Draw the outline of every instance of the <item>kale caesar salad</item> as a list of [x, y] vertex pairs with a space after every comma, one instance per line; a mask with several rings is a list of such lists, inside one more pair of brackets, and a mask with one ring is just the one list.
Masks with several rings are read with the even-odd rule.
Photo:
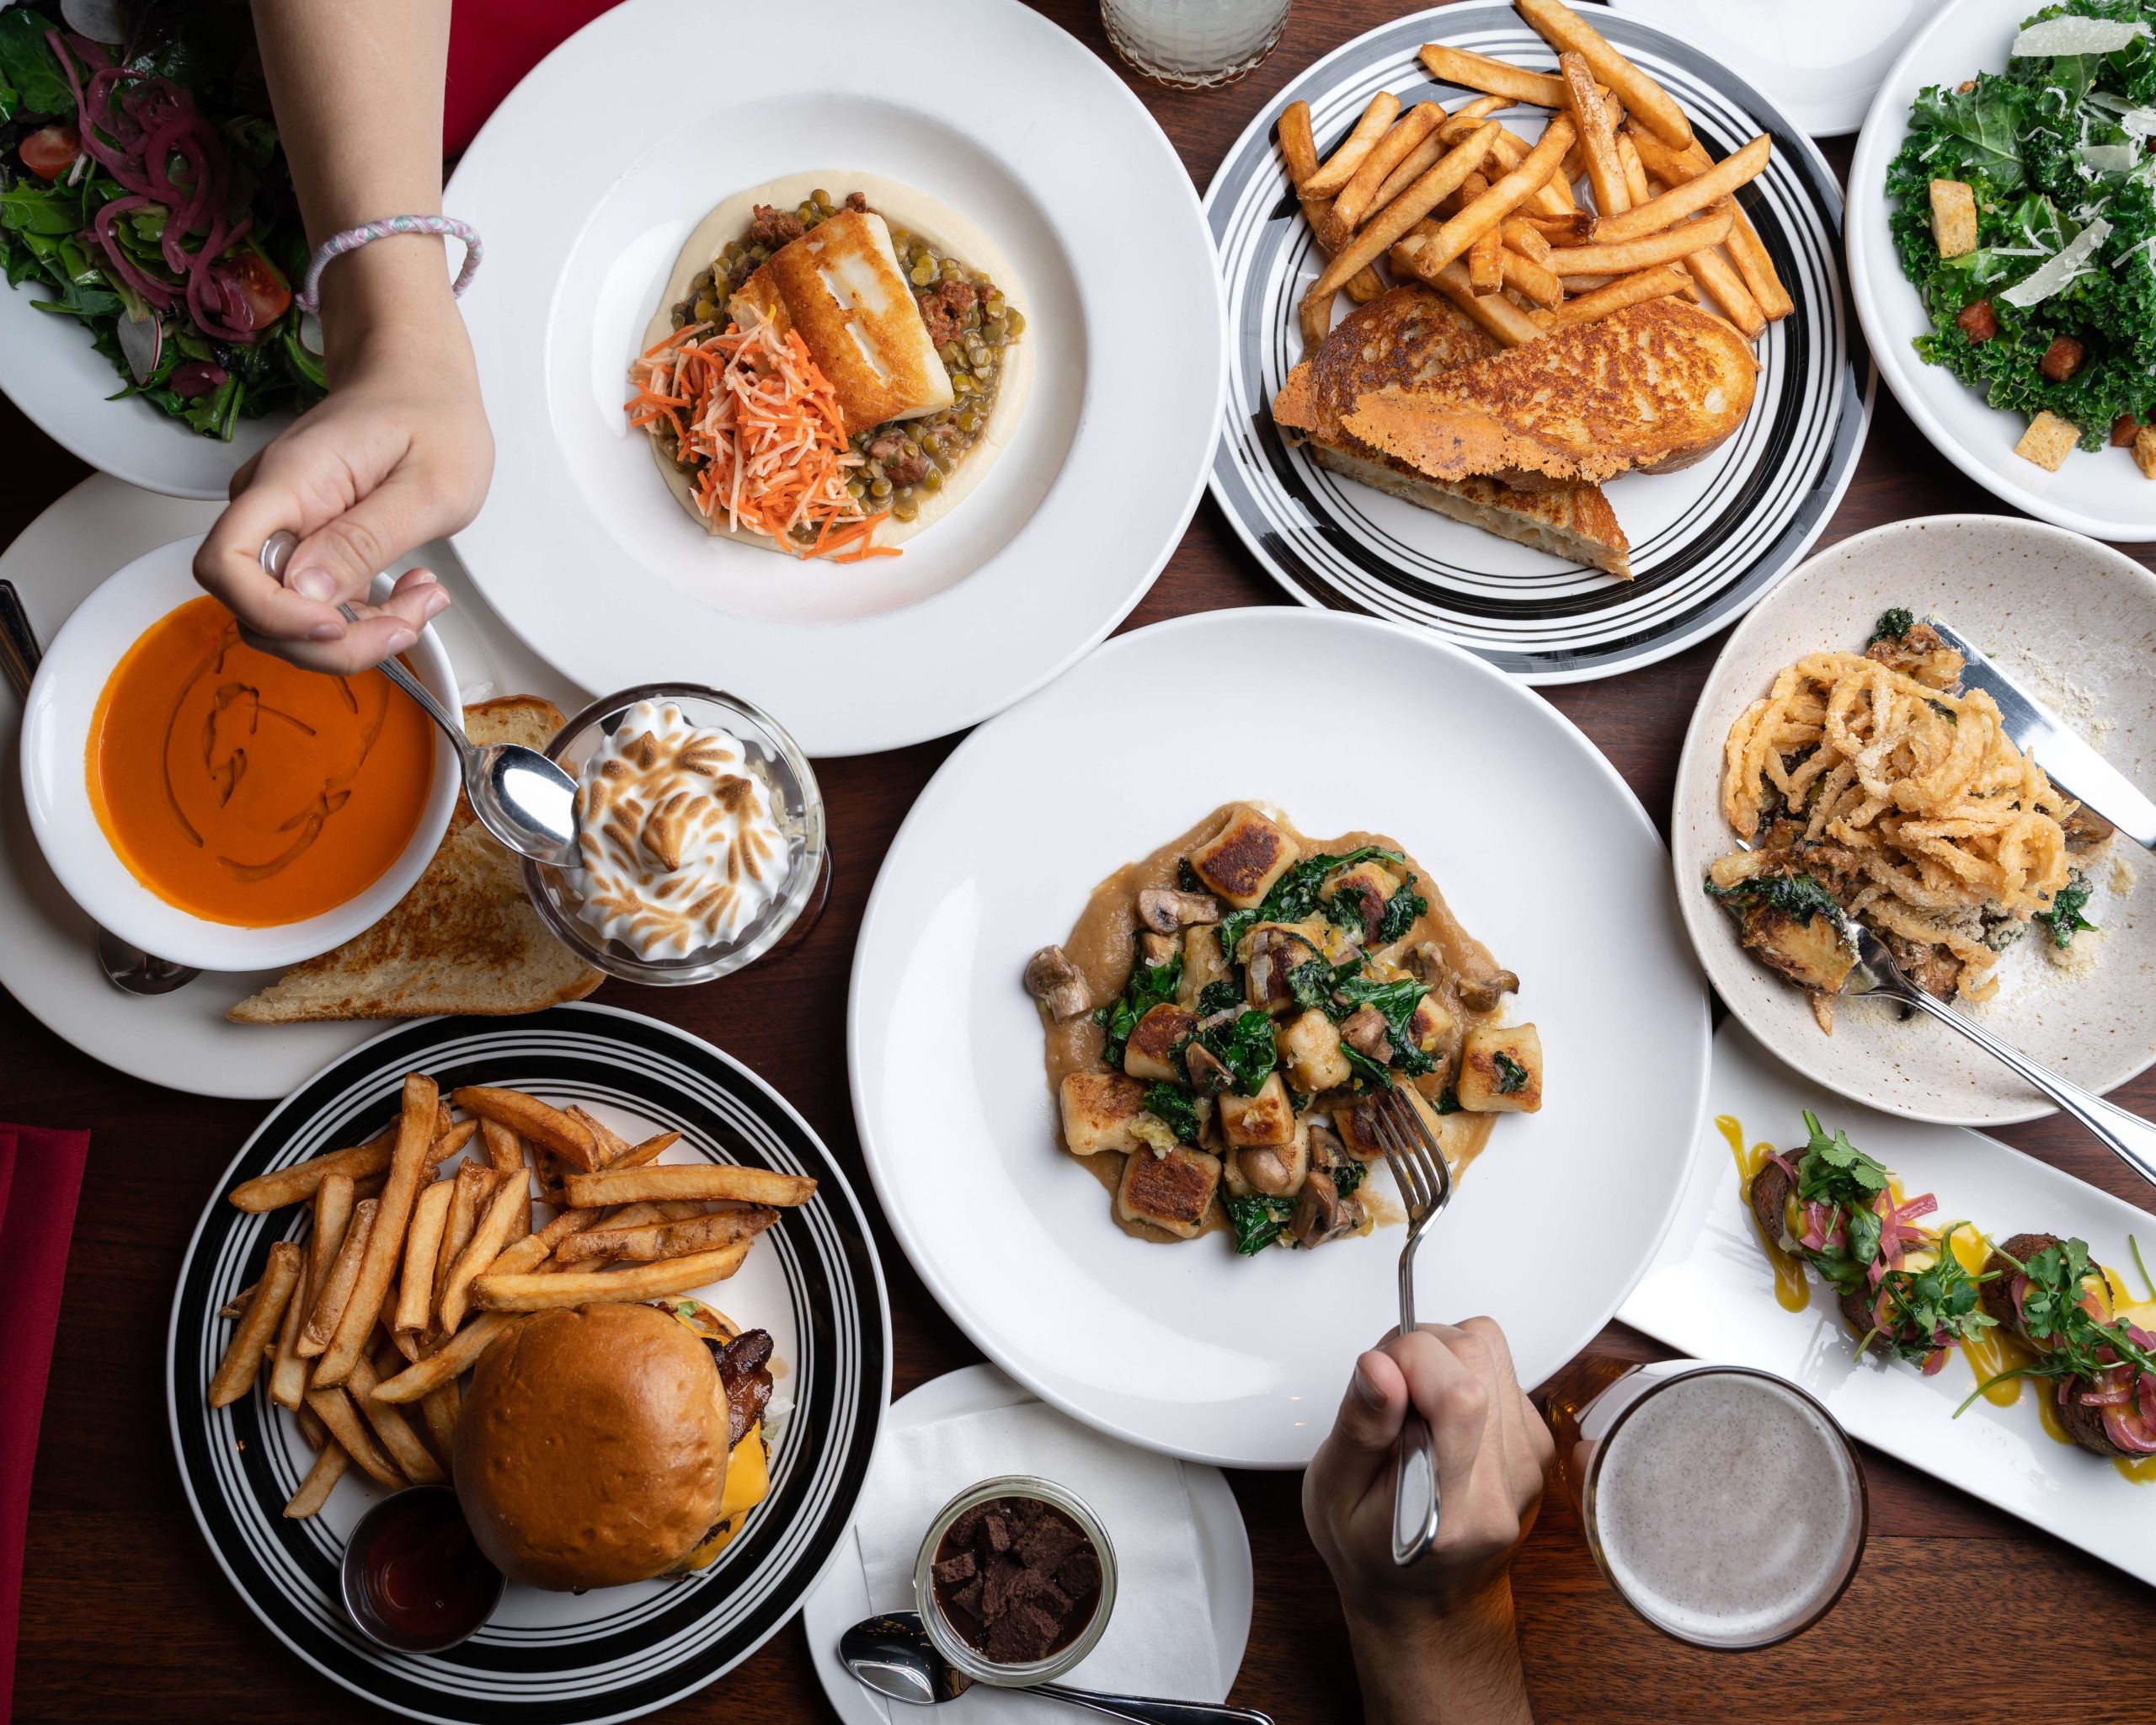
[[2073, 449], [2127, 448], [2146, 478], [2156, 473], [2156, 0], [2073, 0], [2035, 13], [2019, 31], [2003, 72], [1979, 71], [1955, 88], [1929, 87], [1914, 102], [1908, 138], [1886, 174], [1892, 230], [1902, 267], [1919, 293], [1932, 328], [1914, 344], [1926, 361], [1945, 366], [1995, 407], [2023, 414], [2030, 422], [2015, 452], [2055, 472]]

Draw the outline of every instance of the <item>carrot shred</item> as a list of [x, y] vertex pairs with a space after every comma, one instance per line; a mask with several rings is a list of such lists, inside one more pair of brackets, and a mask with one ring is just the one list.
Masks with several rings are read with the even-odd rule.
[[636, 393], [624, 406], [631, 426], [648, 429], [664, 422], [673, 431], [676, 449], [691, 464], [696, 505], [705, 518], [767, 535], [793, 556], [851, 563], [900, 552], [871, 542], [889, 512], [867, 513], [847, 489], [847, 476], [862, 462], [851, 449], [835, 391], [793, 330], [779, 334], [760, 318], [713, 334], [710, 323], [686, 325], [648, 349], [631, 368]]

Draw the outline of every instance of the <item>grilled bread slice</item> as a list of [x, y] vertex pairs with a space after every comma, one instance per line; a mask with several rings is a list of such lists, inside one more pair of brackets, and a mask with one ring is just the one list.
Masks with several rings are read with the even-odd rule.
[[[590, 995], [603, 979], [601, 973], [584, 964], [551, 934], [525, 895], [520, 862], [491, 837], [461, 800], [448, 833], [418, 882], [385, 917], [344, 945], [291, 969], [274, 984], [237, 1004], [227, 1015], [232, 1023], [260, 1024], [424, 1016], [441, 1012], [514, 1015]], [[515, 741], [538, 747], [558, 731], [563, 718], [552, 704], [534, 697], [511, 697], [467, 708], [466, 730], [475, 742]]]
[[1483, 476], [1528, 490], [1594, 483], [1628, 472], [1664, 473], [1691, 464], [1726, 440], [1747, 417], [1755, 393], [1758, 365], [1746, 340], [1731, 324], [1679, 299], [1663, 298], [1633, 305], [1598, 321], [1573, 326], [1460, 369], [1433, 382], [1388, 387], [1361, 398], [1342, 421], [1348, 435], [1375, 452], [1444, 480]]
[[917, 417], [952, 405], [953, 385], [898, 260], [884, 220], [877, 213], [843, 210], [774, 253], [731, 297], [729, 310], [745, 324], [744, 309], [762, 317], [781, 332], [794, 330], [832, 386], [848, 433], [894, 419]]
[[1460, 367], [1500, 354], [1497, 343], [1448, 299], [1427, 287], [1412, 284], [1391, 289], [1337, 324], [1313, 358], [1294, 366], [1273, 404], [1273, 418], [1284, 434], [1304, 445], [1319, 464], [1424, 508], [1511, 540], [1629, 579], [1628, 542], [1600, 489], [1593, 485], [1529, 493], [1513, 490], [1484, 477], [1438, 479], [1410, 461], [1368, 446], [1343, 430], [1342, 422], [1363, 397], [1387, 387], [1426, 387]]

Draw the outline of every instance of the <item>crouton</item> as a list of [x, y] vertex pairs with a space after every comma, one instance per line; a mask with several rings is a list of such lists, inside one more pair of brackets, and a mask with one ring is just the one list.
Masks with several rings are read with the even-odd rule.
[[1085, 1157], [1110, 1151], [1128, 1153], [1145, 1148], [1145, 1140], [1134, 1128], [1143, 1110], [1145, 1086], [1129, 1076], [1109, 1072], [1075, 1072], [1065, 1076], [1059, 1092], [1065, 1145], [1072, 1155]]
[[2132, 443], [2132, 458], [2145, 478], [2156, 479], [2156, 425], [2144, 425], [2137, 429]]
[[2015, 453], [2047, 470], [2056, 472], [2077, 445], [2079, 435], [2078, 428], [2050, 411], [2043, 409], [2034, 419], [2015, 447]]
[[1543, 1058], [1537, 1028], [1531, 1023], [1506, 1026], [1480, 1026], [1470, 1030], [1464, 1039], [1461, 1067], [1455, 1092], [1461, 1108], [1471, 1112], [1535, 1112], [1541, 1105]]
[[1933, 232], [1942, 259], [1964, 255], [1976, 249], [1978, 234], [1977, 210], [1972, 186], [1958, 180], [1933, 179], [1929, 184]]

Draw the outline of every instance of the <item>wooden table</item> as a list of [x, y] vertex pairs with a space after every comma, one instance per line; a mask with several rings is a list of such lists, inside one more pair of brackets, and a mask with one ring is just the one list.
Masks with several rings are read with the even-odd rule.
[[[264, 1110], [259, 1104], [189, 1098], [132, 1080], [77, 1053], [0, 994], [0, 1117], [94, 1131], [34, 1480], [15, 1698], [21, 1718], [347, 1719], [371, 1712], [287, 1653], [230, 1590], [193, 1524], [173, 1466], [161, 1384], [165, 1311], [186, 1241], [220, 1171]], [[1971, 1725], [2047, 1717], [2144, 1725], [2156, 1706], [2156, 1598], [2105, 1567], [1895, 1461], [1866, 1451], [1873, 1537], [1852, 1589], [1822, 1626], [1784, 1648], [1738, 1658], [1701, 1653], [1665, 1639], [1632, 1617], [1599, 1580], [1567, 1506], [1553, 1499], [1517, 1564], [1514, 1583], [1535, 1711], [1543, 1722], [1721, 1720], [1742, 1712], [1781, 1720], [1869, 1722], [1929, 1712]], [[610, 984], [596, 997], [682, 1024], [745, 1060], [799, 1106], [873, 1207], [848, 1103], [844, 1065], [846, 980], [867, 893], [899, 822], [955, 739], [883, 756], [821, 764], [840, 870], [828, 910], [808, 940], [783, 959], [727, 984], [675, 995]], [[1234, 1475], [1248, 1528], [1257, 1583], [1251, 1645], [1234, 1696], [1288, 1722], [1355, 1720], [1360, 1711], [1338, 1606], [1300, 1521], [1296, 1475]], [[1665, 834], [1681, 733], [1721, 638], [1642, 671], [1550, 693], [1615, 764]], [[1241, 84], [1198, 94], [1137, 88], [1202, 187], [1236, 135], [1297, 68], [1403, 9], [1376, 0], [1299, 0], [1285, 42]], [[1882, 389], [1858, 476], [1821, 543], [1910, 515], [2001, 509], [1931, 450]], [[1208, 499], [1130, 628], [1208, 608], [1283, 602]], [[671, 1711], [675, 1717], [755, 1722], [830, 1717], [796, 1623], [724, 1681]], [[877, 1232], [893, 1299], [898, 1394], [979, 1357], [927, 1293], [879, 1220]], [[85, 470], [0, 401], [0, 539], [11, 538]], [[2140, 1184], [2069, 1122], [2009, 1128], [2001, 1136], [2137, 1204]], [[1098, 18], [1086, 0], [1048, 0], [1044, 8], [1106, 56]], [[1662, 1350], [1614, 1324], [1598, 1346], [1639, 1359]], [[2156, 1076], [2118, 1092], [2126, 1106], [2156, 1113]], [[2156, 1499], [2121, 1485], [2120, 1514], [2156, 1519]], [[1828, 152], [1845, 171], [1848, 140]]]

